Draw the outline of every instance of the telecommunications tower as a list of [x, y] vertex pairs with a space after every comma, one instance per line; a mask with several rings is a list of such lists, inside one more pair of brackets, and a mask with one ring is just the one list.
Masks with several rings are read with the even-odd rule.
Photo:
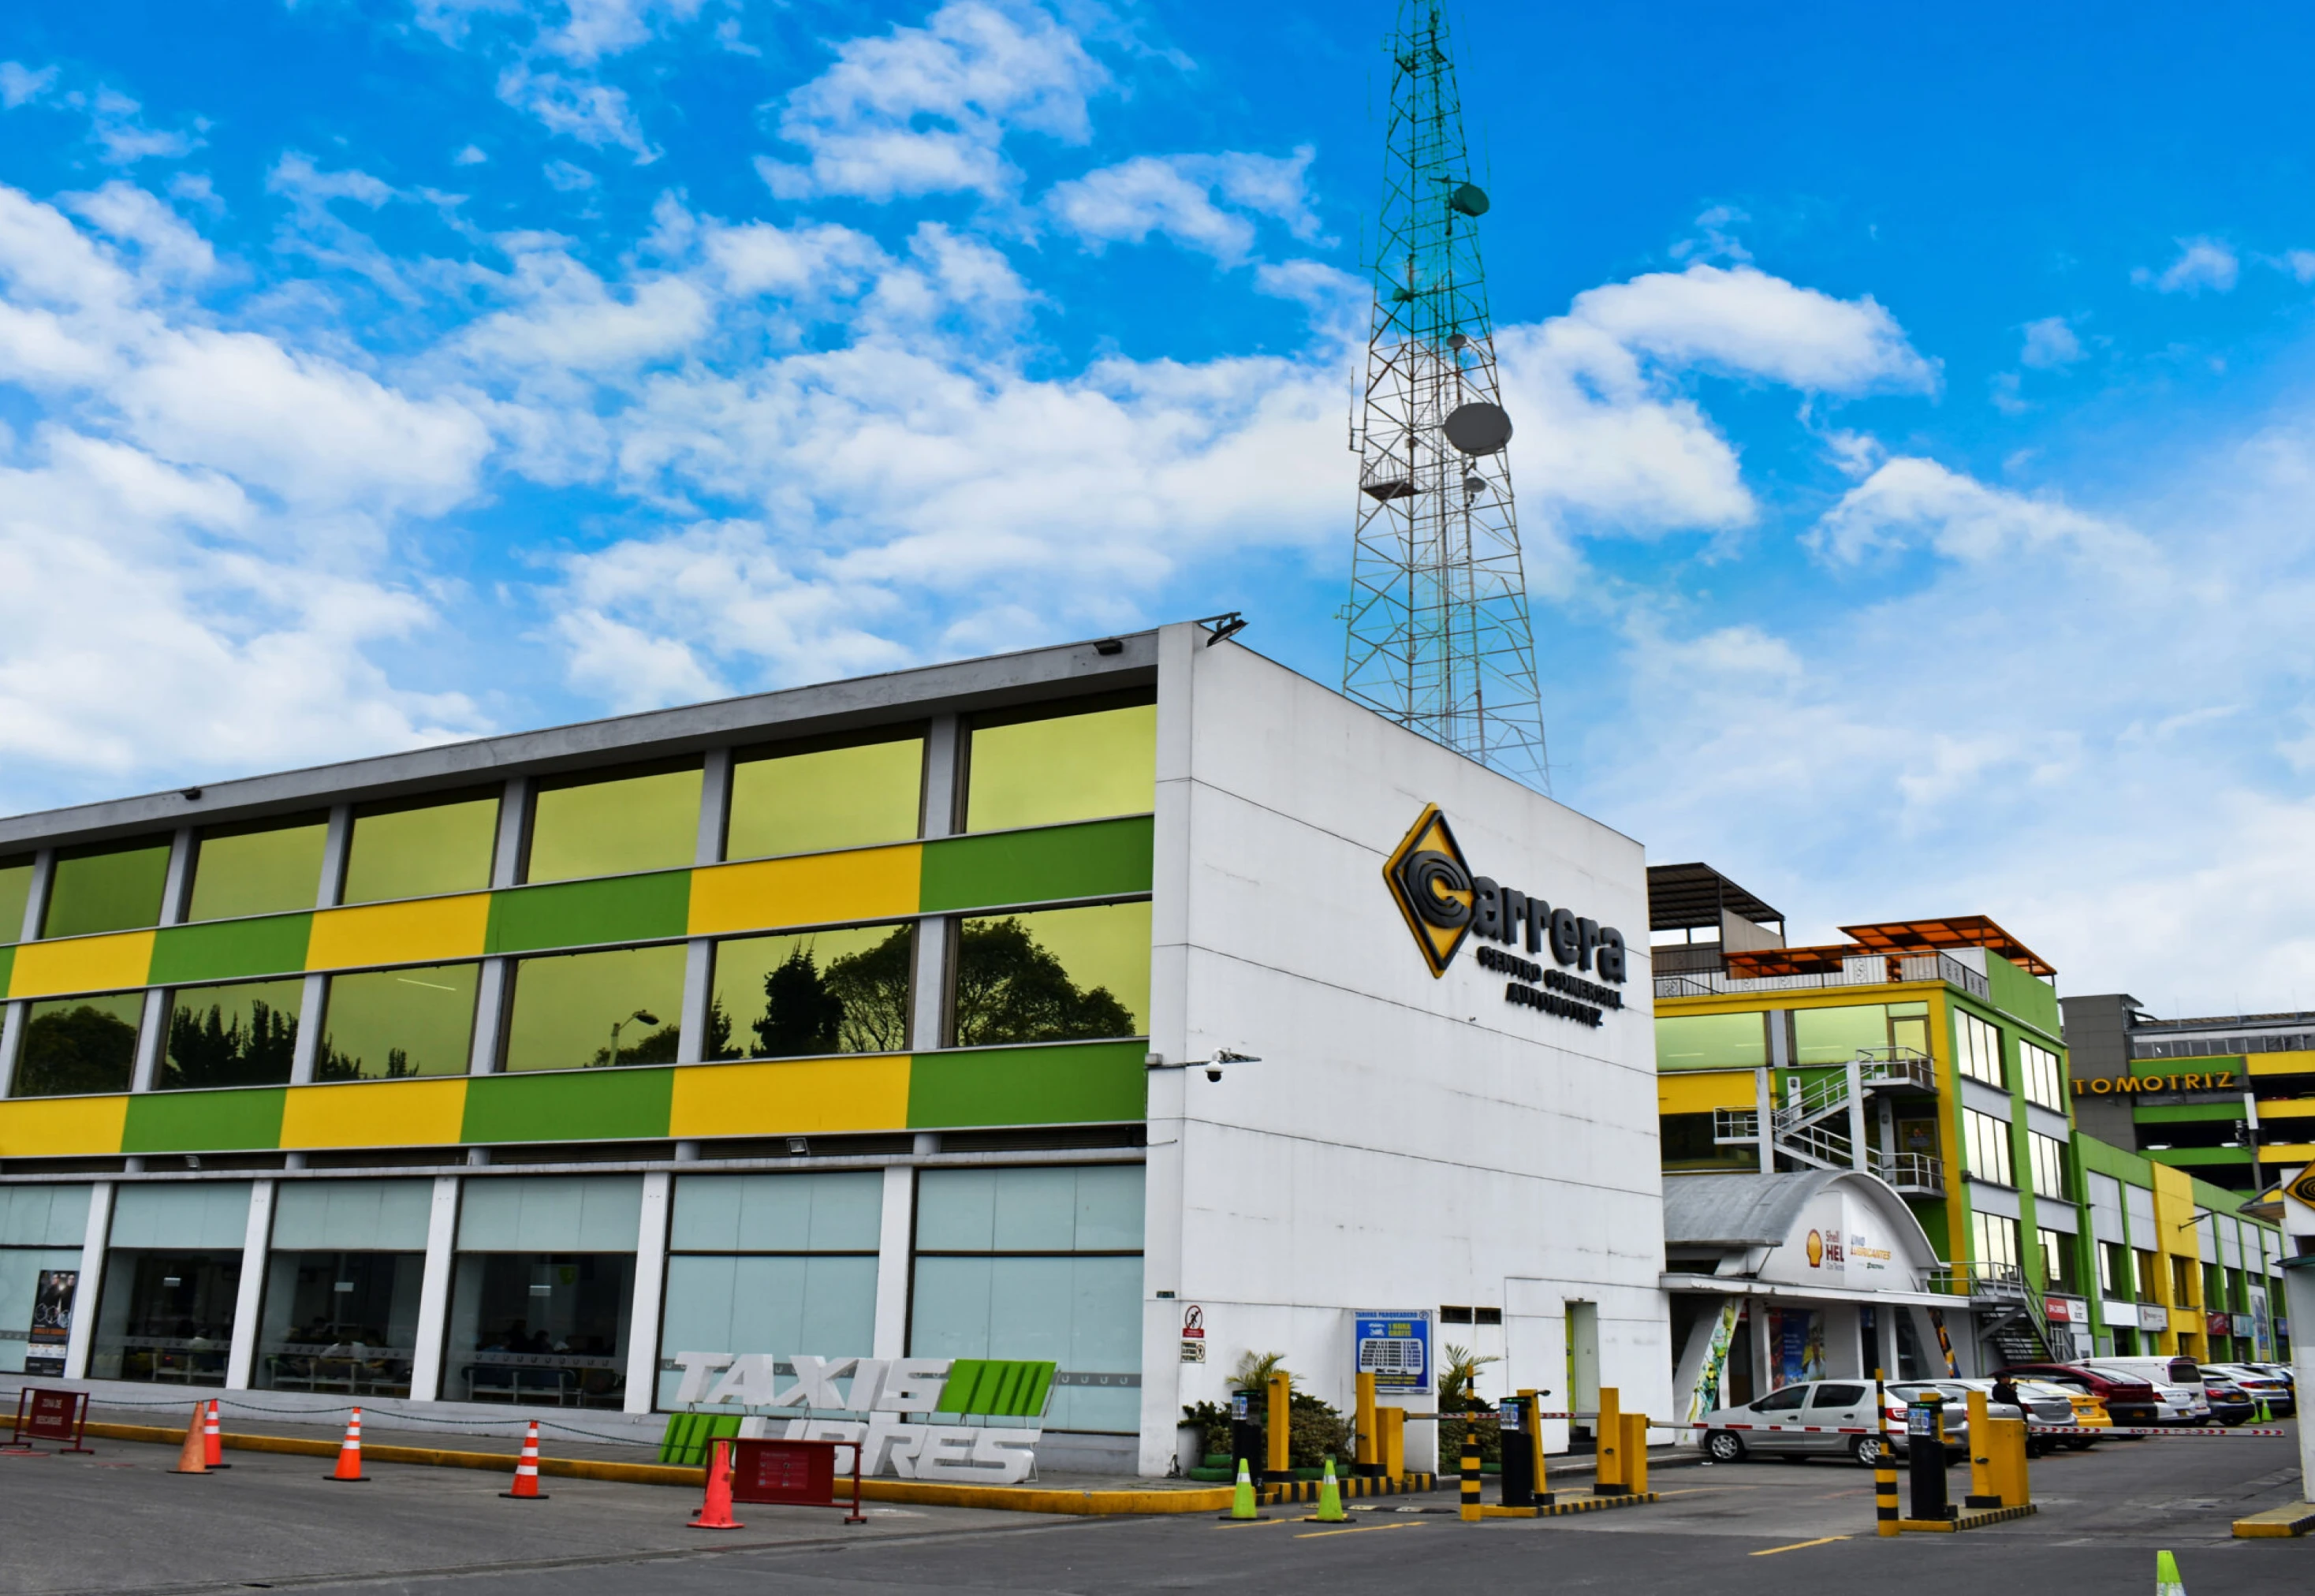
[[1403, 725], [1543, 791], [1548, 784], [1533, 645], [1506, 448], [1512, 425], [1502, 404], [1476, 226], [1490, 203], [1471, 176], [1445, 22], [1436, 0], [1404, 0], [1388, 49], [1395, 63], [1369, 353], [1349, 443], [1361, 463], [1344, 677], [1346, 694]]

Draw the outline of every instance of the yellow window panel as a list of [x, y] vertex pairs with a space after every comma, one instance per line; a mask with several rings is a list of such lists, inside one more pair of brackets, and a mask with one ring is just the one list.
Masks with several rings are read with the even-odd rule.
[[794, 1135], [899, 1130], [907, 1128], [911, 1061], [907, 1054], [693, 1066], [675, 1070], [669, 1135], [681, 1139], [744, 1136]]
[[483, 952], [491, 900], [486, 892], [322, 910], [314, 915], [307, 955], [309, 970], [346, 969], [379, 965], [439, 962], [480, 956]]
[[687, 931], [695, 936], [796, 926], [837, 924], [912, 915], [918, 909], [921, 848], [913, 844], [705, 867], [693, 872]]
[[279, 1144], [284, 1148], [392, 1147], [457, 1144], [461, 1135], [467, 1081], [462, 1077], [325, 1085], [293, 1087], [287, 1093]]
[[15, 952], [8, 994], [13, 999], [137, 988], [146, 984], [156, 933], [144, 930], [21, 944]]
[[28, 1157], [118, 1155], [122, 1144], [129, 1099], [123, 1095], [22, 1099], [0, 1103], [0, 1159]]
[[2315, 1052], [2301, 1051], [2251, 1055], [2244, 1061], [2248, 1071], [2251, 1076], [2295, 1074], [2315, 1072]]
[[1703, 1113], [1722, 1109], [1753, 1109], [1758, 1105], [1755, 1076], [1749, 1071], [1689, 1071], [1658, 1075], [1659, 1115]]
[[2295, 1118], [2315, 1116], [2315, 1100], [2284, 1100], [2268, 1101], [2261, 1100], [2258, 1104], [2258, 1113], [2262, 1122]]

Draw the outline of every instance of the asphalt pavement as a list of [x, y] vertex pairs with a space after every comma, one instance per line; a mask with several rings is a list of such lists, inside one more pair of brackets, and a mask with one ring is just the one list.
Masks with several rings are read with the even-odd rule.
[[372, 1463], [368, 1485], [328, 1484], [325, 1459], [237, 1452], [218, 1476], [173, 1477], [168, 1449], [102, 1441], [96, 1458], [0, 1459], [0, 1593], [341, 1589], [445, 1596], [918, 1596], [918, 1592], [1324, 1592], [1328, 1594], [1518, 1587], [1616, 1591], [1617, 1596], [1890, 1588], [1893, 1581], [2054, 1592], [2151, 1591], [2157, 1547], [2178, 1553], [2190, 1596], [2301, 1596], [2315, 1589], [2315, 1543], [2231, 1538], [2232, 1519], [2297, 1497], [2294, 1441], [2233, 1438], [2110, 1443], [2033, 1465], [2039, 1516], [1957, 1535], [1874, 1536], [1871, 1472], [1844, 1462], [1760, 1462], [1664, 1471], [1658, 1504], [1548, 1521], [1458, 1521], [1451, 1493], [1360, 1504], [1342, 1527], [1308, 1522], [1308, 1509], [1272, 1508], [1264, 1522], [1235, 1526], [1201, 1516], [1089, 1519], [874, 1504], [860, 1527], [827, 1510], [741, 1507], [747, 1530], [718, 1534], [683, 1528], [697, 1503], [689, 1491], [550, 1477], [547, 1502], [501, 1500], [507, 1482], [489, 1473]]

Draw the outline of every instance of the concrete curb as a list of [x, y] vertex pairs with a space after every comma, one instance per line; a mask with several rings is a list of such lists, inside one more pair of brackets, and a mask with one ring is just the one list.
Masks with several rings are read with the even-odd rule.
[[2289, 1503], [2233, 1521], [2232, 1536], [2240, 1538], [2286, 1538], [2303, 1536], [2315, 1529], [2315, 1503]]

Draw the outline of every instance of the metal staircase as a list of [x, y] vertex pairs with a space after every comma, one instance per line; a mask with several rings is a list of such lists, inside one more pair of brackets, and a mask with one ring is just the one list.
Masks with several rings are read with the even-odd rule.
[[1965, 1295], [1975, 1316], [1978, 1334], [1995, 1350], [2004, 1365], [2062, 1361], [2053, 1350], [2053, 1341], [2042, 1301], [2037, 1299], [2016, 1265], [1996, 1262], [1966, 1264], [1948, 1264], [1930, 1274], [1929, 1289]]
[[[1932, 1156], [1910, 1153], [1885, 1153], [1867, 1145], [1860, 1149], [1853, 1134], [1865, 1107], [1879, 1095], [1933, 1094], [1938, 1089], [1933, 1062], [1918, 1050], [1904, 1047], [1864, 1048], [1839, 1071], [1806, 1082], [1770, 1111], [1767, 1141], [1772, 1153], [1810, 1168], [1868, 1170], [1907, 1196], [1940, 1197], [1945, 1192], [1942, 1162]], [[1719, 1110], [1715, 1114], [1715, 1142], [1721, 1146], [1760, 1145], [1762, 1136], [1758, 1111]]]

